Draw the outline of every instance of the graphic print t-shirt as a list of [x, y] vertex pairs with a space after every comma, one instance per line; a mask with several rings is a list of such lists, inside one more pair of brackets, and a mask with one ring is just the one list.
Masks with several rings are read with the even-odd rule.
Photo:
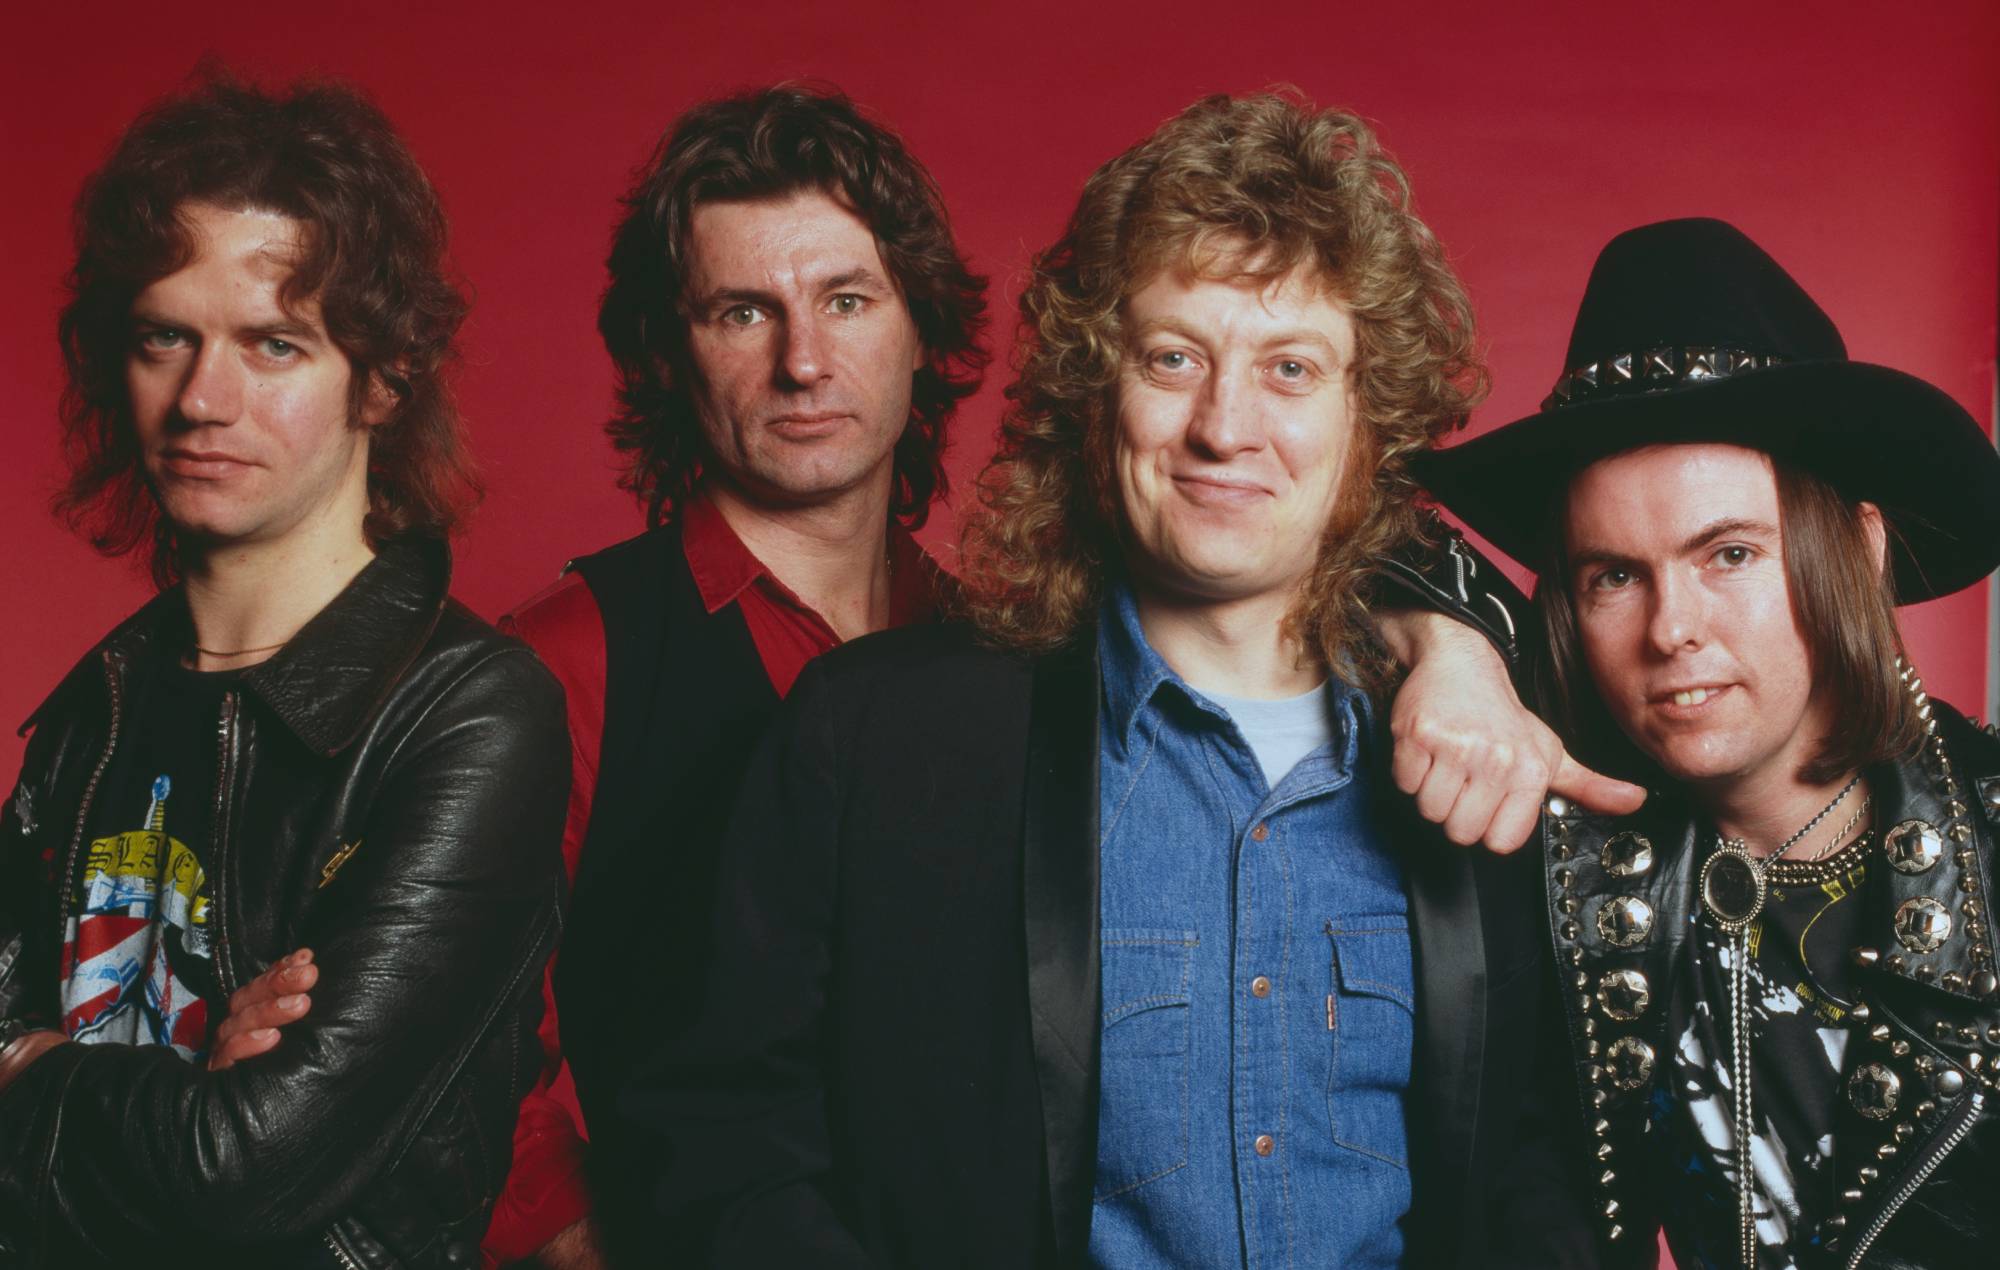
[[[1856, 897], [1866, 876], [1866, 847], [1848, 846], [1826, 863], [1833, 875], [1819, 882], [1795, 881], [1799, 870], [1778, 864], [1766, 872], [1770, 889], [1764, 910], [1750, 928], [1745, 998], [1753, 1078], [1753, 1214], [1758, 1245], [1757, 1270], [1789, 1270], [1836, 1199], [1832, 1134], [1849, 1030], [1845, 1020], [1853, 995], [1849, 954], [1857, 929]], [[1669, 1205], [1669, 1240], [1682, 1269], [1737, 1267], [1739, 1242], [1729, 980], [1734, 950], [1728, 938], [1704, 914], [1693, 923], [1693, 974], [1680, 976], [1670, 1014], [1672, 1096], [1661, 1107], [1679, 1168]]]
[[222, 697], [241, 678], [238, 672], [198, 673], [163, 658], [135, 678], [124, 729], [92, 802], [86, 829], [89, 840], [64, 936], [63, 1030], [78, 1043], [166, 1044], [191, 1061], [205, 1054], [210, 1002], [217, 1002], [217, 1022], [224, 1007], [211, 958], [208, 881], [203, 867], [209, 845]]

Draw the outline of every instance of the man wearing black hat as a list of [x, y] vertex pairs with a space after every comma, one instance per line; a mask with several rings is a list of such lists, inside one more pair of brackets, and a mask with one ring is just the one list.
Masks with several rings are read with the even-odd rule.
[[1590, 1130], [1578, 1150], [1591, 1175], [1609, 1263], [1650, 1265], [1662, 1224], [1679, 1266], [1991, 1266], [2000, 1160], [2000, 994], [1988, 900], [2000, 806], [2000, 744], [1927, 695], [1902, 655], [1893, 607], [1971, 586], [2000, 563], [2000, 459], [1976, 423], [1943, 392], [1900, 372], [1850, 361], [1834, 324], [1773, 260], [1728, 224], [1691, 219], [1648, 226], [1617, 237], [1598, 258], [1556, 389], [1537, 414], [1439, 456], [1424, 474], [1444, 502], [1503, 549], [1538, 566], [1547, 645], [1546, 704], [1582, 757], [1667, 790], [1635, 817], [1597, 818], [1552, 799], [1544, 823], [1546, 893], [1562, 972], [1573, 1063]]

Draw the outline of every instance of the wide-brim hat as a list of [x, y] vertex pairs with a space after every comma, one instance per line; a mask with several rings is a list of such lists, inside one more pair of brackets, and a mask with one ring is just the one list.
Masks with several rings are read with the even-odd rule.
[[1975, 420], [1947, 393], [1905, 372], [1851, 360], [1832, 320], [1771, 257], [1732, 225], [1713, 219], [1684, 219], [1643, 226], [1615, 237], [1597, 258], [1580, 305], [1563, 372], [1539, 411], [1468, 442], [1418, 457], [1416, 474], [1442, 504], [1502, 550], [1534, 568], [1542, 566], [1570, 478], [1590, 463], [1623, 451], [1658, 443], [1722, 442], [1758, 449], [1827, 482], [1845, 497], [1881, 506], [1893, 529], [1893, 567], [1898, 599], [1905, 603], [1950, 594], [2000, 567], [2000, 455]]

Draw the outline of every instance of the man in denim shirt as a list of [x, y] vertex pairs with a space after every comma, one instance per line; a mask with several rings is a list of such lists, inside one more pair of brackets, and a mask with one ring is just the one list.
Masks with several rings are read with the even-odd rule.
[[1376, 696], [1392, 679], [1389, 652], [1436, 643], [1435, 614], [1378, 630], [1377, 584], [1422, 528], [1406, 460], [1462, 419], [1478, 390], [1469, 308], [1432, 235], [1409, 210], [1405, 178], [1355, 117], [1265, 96], [1200, 101], [1091, 177], [1065, 236], [1039, 258], [1024, 295], [1020, 374], [965, 554], [969, 620], [865, 636], [809, 664], [746, 776], [721, 862], [716, 951], [699, 1018], [629, 1086], [621, 1108], [660, 1137], [660, 1214], [698, 1238], [712, 1267], [1462, 1267], [1589, 1265], [1589, 1237], [1548, 1140], [1534, 1030], [1549, 996], [1533, 867], [1497, 853], [1463, 851], [1513, 799], [1430, 762], [1393, 773]]

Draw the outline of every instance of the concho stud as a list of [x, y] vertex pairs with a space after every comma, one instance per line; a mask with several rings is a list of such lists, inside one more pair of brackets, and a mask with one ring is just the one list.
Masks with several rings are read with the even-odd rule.
[[1645, 901], [1633, 896], [1617, 896], [1605, 901], [1598, 910], [1596, 917], [1596, 928], [1604, 942], [1618, 948], [1631, 948], [1643, 942], [1649, 934], [1653, 923], [1653, 911]]
[[1942, 946], [1951, 935], [1953, 922], [1950, 911], [1934, 898], [1924, 896], [1907, 900], [1898, 908], [1894, 917], [1894, 927], [1899, 941], [1909, 950], [1919, 953], [1929, 953]]
[[1885, 1120], [1893, 1114], [1900, 1100], [1901, 1082], [1895, 1071], [1883, 1064], [1871, 1062], [1857, 1067], [1847, 1081], [1849, 1101], [1858, 1113], [1871, 1120]]
[[1891, 865], [1900, 872], [1908, 874], [1922, 873], [1934, 867], [1943, 857], [1945, 848], [1943, 835], [1932, 825], [1922, 820], [1907, 820], [1895, 826], [1884, 837], [1885, 852]]
[[1767, 885], [1761, 866], [1737, 840], [1724, 840], [1704, 864], [1699, 876], [1699, 892], [1703, 906], [1723, 931], [1733, 933], [1749, 925], [1760, 912], [1766, 899]]
[[1632, 1021], [1641, 1016], [1650, 1005], [1650, 986], [1641, 971], [1621, 969], [1609, 972], [1600, 977], [1596, 994], [1599, 1004], [1607, 1016], [1618, 1021]]
[[1612, 876], [1623, 878], [1639, 876], [1648, 872], [1654, 864], [1653, 849], [1648, 839], [1634, 832], [1622, 832], [1608, 839], [1600, 850], [1600, 864]]
[[1636, 1037], [1625, 1036], [1612, 1043], [1606, 1052], [1606, 1068], [1611, 1083], [1623, 1092], [1639, 1088], [1649, 1081], [1653, 1072], [1655, 1057], [1654, 1052], [1648, 1044]]

